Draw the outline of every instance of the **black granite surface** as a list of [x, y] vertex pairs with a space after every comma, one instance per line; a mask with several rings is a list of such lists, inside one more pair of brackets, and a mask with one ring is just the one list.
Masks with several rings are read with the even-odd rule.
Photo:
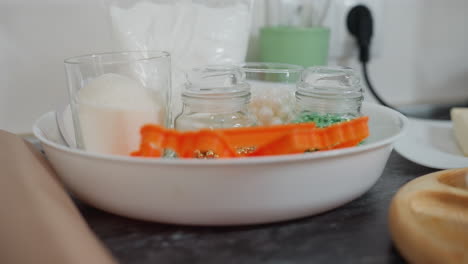
[[153, 263], [201, 263], [205, 264], [216, 263], [271, 263], [278, 264], [301, 263], [405, 263], [393, 247], [387, 227], [387, 212], [392, 197], [401, 186], [416, 177], [436, 171], [416, 164], [405, 159], [397, 153], [393, 152], [379, 181], [363, 196], [337, 209], [318, 215], [292, 221], [266, 225], [235, 227], [189, 227], [168, 225], [134, 220], [112, 215], [79, 203], [79, 208], [92, 229], [121, 263], [136, 263], [140, 264]]

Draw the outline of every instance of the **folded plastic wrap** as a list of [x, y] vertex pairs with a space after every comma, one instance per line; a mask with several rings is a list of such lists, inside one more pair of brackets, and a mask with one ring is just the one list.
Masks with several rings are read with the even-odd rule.
[[193, 68], [209, 64], [230, 64], [239, 63], [245, 60], [250, 30], [252, 0], [148, 0], [140, 1], [118, 0], [102, 0], [109, 16], [113, 31], [114, 40], [120, 49], [127, 50], [163, 50], [171, 53], [173, 77], [172, 90], [173, 110], [173, 116], [177, 114], [181, 108], [180, 94], [182, 85], [185, 81], [184, 73]]

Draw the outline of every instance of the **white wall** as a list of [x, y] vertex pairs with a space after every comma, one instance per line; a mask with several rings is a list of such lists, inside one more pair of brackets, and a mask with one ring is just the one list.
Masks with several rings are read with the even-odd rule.
[[[468, 46], [468, 1], [464, 0], [382, 0], [384, 4], [384, 25], [379, 26], [383, 33], [383, 44], [377, 57], [373, 58], [369, 66], [369, 71], [374, 87], [383, 98], [390, 103], [398, 105], [417, 103], [456, 102], [463, 100], [468, 101], [468, 52], [465, 51]], [[349, 58], [330, 58], [329, 65], [345, 65], [360, 70], [360, 66], [356, 59], [357, 53]], [[264, 14], [254, 20], [253, 36], [258, 37], [258, 28], [264, 24]], [[251, 43], [252, 52], [248, 54], [250, 59], [255, 61], [257, 48], [256, 37]], [[269, 0], [259, 0], [256, 7], [262, 12], [262, 2]], [[373, 100], [372, 96], [367, 92], [367, 100]]]
[[468, 1], [462, 0], [449, 0], [445, 1], [435, 0], [387, 0], [386, 5], [384, 23], [385, 36], [381, 56], [376, 58], [372, 63], [370, 69], [374, 81], [374, 85], [381, 95], [389, 101], [398, 104], [446, 102], [453, 102], [463, 100], [468, 101], [468, 54], [465, 50], [468, 45]]
[[100, 1], [92, 0], [2, 0], [0, 4], [0, 128], [17, 133], [30, 133], [33, 121], [43, 113], [52, 110], [67, 101], [67, 94], [63, 62], [64, 58], [76, 55], [104, 51], [111, 48], [110, 36], [107, 29], [107, 21], [103, 19], [103, 11], [94, 5]]
[[[111, 50], [113, 46], [104, 13], [97, 0], [5, 0], [0, 3], [0, 128], [19, 133], [29, 133], [33, 120], [42, 113], [56, 108], [67, 101], [65, 77], [62, 62], [64, 58], [76, 55]], [[396, 104], [405, 104], [425, 102], [448, 102], [468, 99], [468, 52], [464, 51], [468, 45], [468, 0], [384, 0], [385, 4], [384, 19], [384, 41], [381, 54], [370, 64], [370, 72], [376, 88], [387, 101]], [[251, 46], [248, 56], [251, 60], [256, 60], [256, 30], [263, 24], [262, 0], [257, 0], [258, 9], [254, 25]], [[355, 60], [331, 60], [330, 64], [346, 64], [357, 67]]]

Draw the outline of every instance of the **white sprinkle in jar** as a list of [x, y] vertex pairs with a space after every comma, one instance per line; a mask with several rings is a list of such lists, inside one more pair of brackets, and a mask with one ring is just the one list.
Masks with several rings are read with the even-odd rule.
[[303, 67], [296, 65], [277, 63], [264, 63], [250, 62], [242, 65], [242, 69], [245, 73], [246, 79], [250, 86], [252, 96], [250, 106], [251, 113], [256, 117], [258, 125], [263, 126], [282, 124], [289, 122], [292, 112], [293, 98], [296, 85], [300, 78]]

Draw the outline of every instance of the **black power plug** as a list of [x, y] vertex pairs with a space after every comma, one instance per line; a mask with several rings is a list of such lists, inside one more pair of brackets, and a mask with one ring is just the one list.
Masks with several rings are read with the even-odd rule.
[[346, 23], [349, 31], [356, 41], [359, 49], [359, 60], [360, 60], [365, 81], [370, 91], [376, 100], [381, 104], [388, 107], [395, 109], [395, 108], [386, 103], [375, 91], [370, 81], [368, 74], [367, 68], [367, 64], [370, 59], [370, 52], [371, 42], [373, 34], [373, 20], [371, 12], [369, 8], [363, 5], [358, 5], [353, 7], [348, 14]]
[[450, 109], [453, 107], [465, 107], [468, 105], [466, 102], [459, 104], [447, 104], [425, 105], [427, 104], [406, 107], [402, 109], [398, 109], [387, 103], [377, 94], [372, 85], [368, 75], [367, 64], [370, 59], [370, 51], [372, 38], [374, 29], [373, 26], [373, 19], [372, 14], [369, 8], [362, 4], [354, 7], [349, 11], [346, 21], [346, 25], [351, 35], [355, 38], [359, 51], [359, 61], [361, 62], [364, 79], [369, 90], [375, 99], [381, 104], [398, 111], [408, 116], [421, 118], [438, 119], [450, 119]]
[[356, 39], [359, 49], [359, 57], [361, 62], [365, 63], [369, 62], [370, 48], [373, 32], [373, 20], [372, 15], [370, 11], [366, 6], [362, 5], [357, 5], [351, 9], [348, 15], [347, 20], [347, 26], [349, 31]]

